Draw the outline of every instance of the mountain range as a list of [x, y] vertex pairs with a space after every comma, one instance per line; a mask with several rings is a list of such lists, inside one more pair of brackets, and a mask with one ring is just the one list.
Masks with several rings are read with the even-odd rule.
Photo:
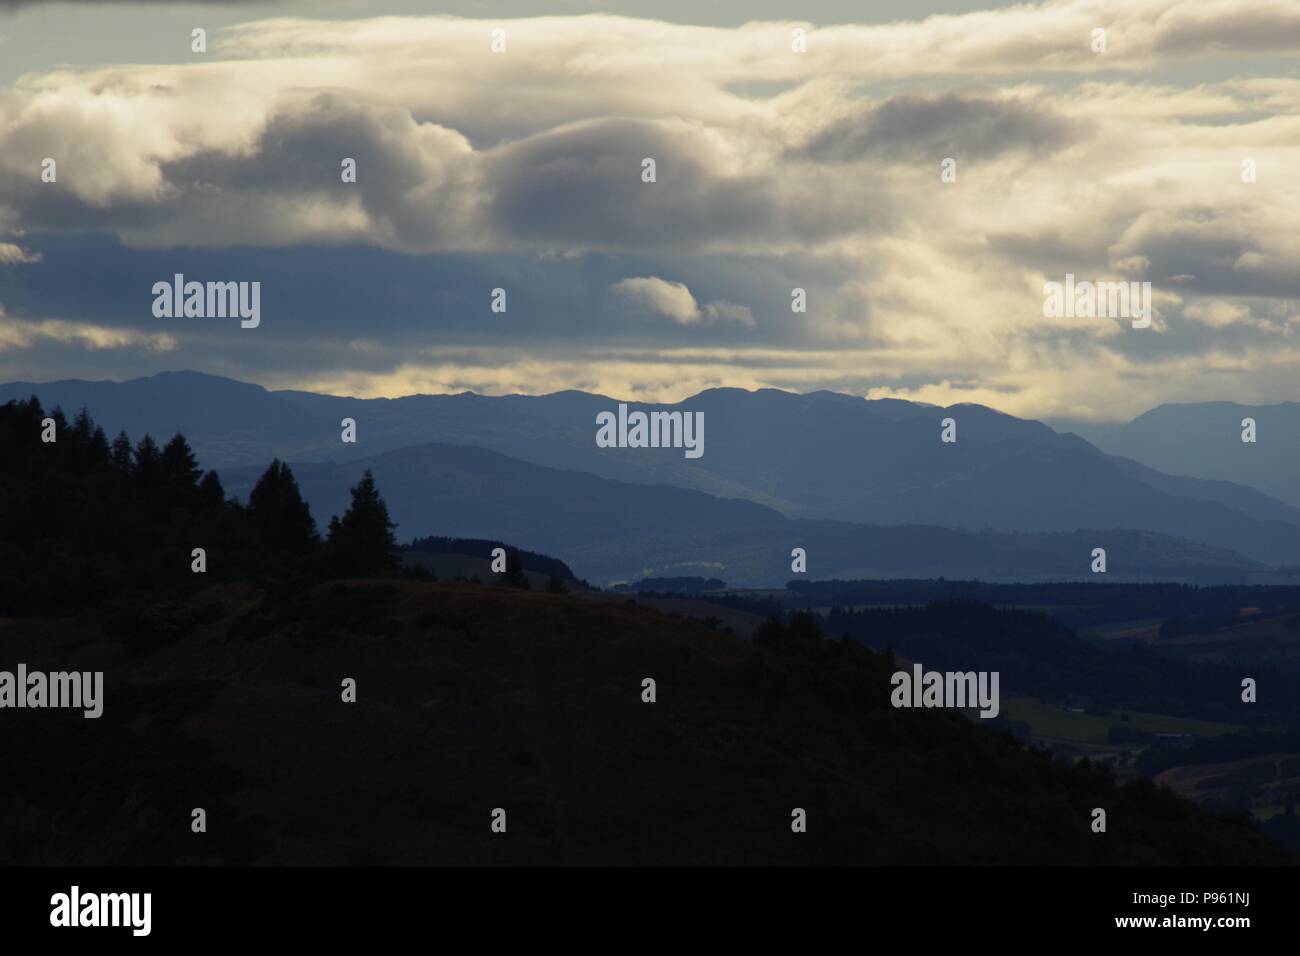
[[[230, 491], [243, 495], [272, 456], [290, 461], [320, 525], [344, 508], [349, 486], [366, 466], [373, 469], [404, 539], [429, 534], [492, 536], [558, 555], [595, 583], [659, 574], [705, 574], [752, 586], [788, 580], [793, 547], [809, 551], [809, 577], [973, 576], [996, 581], [1088, 576], [1093, 547], [1106, 547], [1110, 579], [1239, 580], [1247, 573], [1300, 564], [1300, 509], [1260, 489], [1286, 486], [1284, 463], [1271, 471], [1258, 462], [1252, 483], [1232, 482], [1228, 454], [1178, 457], [1176, 441], [1142, 447], [1143, 419], [1094, 434], [1109, 449], [1133, 446], [1133, 457], [1109, 453], [1079, 435], [970, 404], [939, 407], [897, 400], [870, 400], [824, 391], [803, 395], [774, 390], [710, 389], [674, 405], [629, 404], [630, 409], [704, 412], [705, 455], [688, 460], [680, 448], [599, 448], [594, 441], [597, 413], [615, 409], [619, 400], [573, 390], [542, 396], [425, 395], [367, 400], [265, 388], [196, 372], [174, 372], [123, 382], [12, 383], [0, 387], [0, 402], [32, 395], [71, 414], [84, 405], [107, 430], [164, 437], [183, 430], [204, 466], [219, 469]], [[1204, 419], [1186, 414], [1171, 431], [1190, 443]], [[1277, 444], [1282, 421], [1260, 409], [1261, 433]], [[345, 417], [356, 420], [356, 444], [339, 439]], [[956, 442], [940, 441], [944, 418], [955, 422]], [[1171, 473], [1150, 463], [1163, 458], [1178, 464]]]
[[[1288, 402], [1264, 406], [1251, 406], [1228, 402], [1163, 404], [1146, 412], [1125, 424], [1054, 423], [1071, 429], [1112, 454], [1130, 457], [1160, 471], [1246, 484], [1295, 507], [1300, 507], [1300, 403]], [[1243, 420], [1249, 418], [1255, 422], [1255, 442], [1242, 442]]]

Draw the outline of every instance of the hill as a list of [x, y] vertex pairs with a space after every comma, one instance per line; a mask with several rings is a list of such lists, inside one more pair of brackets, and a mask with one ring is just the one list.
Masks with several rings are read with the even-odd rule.
[[[1300, 507], [1300, 403], [1287, 402], [1271, 405], [1246, 405], [1230, 402], [1206, 402], [1159, 405], [1125, 424], [1058, 423], [1060, 427], [1075, 431], [1108, 452], [1134, 459], [1155, 469], [1172, 474], [1249, 485], [1293, 507]], [[1242, 419], [1253, 418], [1256, 423], [1256, 442], [1242, 443]]]
[[[4, 654], [37, 667], [103, 667], [107, 678], [105, 715], [97, 721], [30, 710], [12, 713], [0, 754], [9, 772], [0, 785], [3, 863], [411, 864], [849, 864], [1240, 865], [1295, 862], [1242, 818], [1215, 816], [1145, 781], [1118, 787], [1103, 770], [1065, 765], [954, 713], [889, 707], [891, 660], [850, 642], [817, 640], [758, 647], [702, 625], [635, 606], [502, 588], [412, 582], [342, 581], [267, 591], [223, 584], [191, 599], [203, 619], [149, 648], [107, 635], [92, 619], [11, 618], [5, 621]], [[190, 833], [190, 810], [199, 805], [208, 813], [208, 833]], [[507, 812], [507, 834], [490, 833], [490, 814], [498, 806]], [[1091, 810], [1108, 810], [1108, 833], [1090, 832]], [[790, 832], [796, 806], [808, 812], [807, 834]], [[356, 680], [356, 704], [340, 700], [342, 679]], [[658, 682], [655, 703], [641, 701], [646, 676]]]
[[[3, 707], [0, 864], [738, 863], [1239, 864], [1296, 862], [1244, 818], [1211, 815], [1147, 782], [1119, 785], [1102, 767], [1064, 765], [956, 712], [890, 707], [892, 656], [777, 621], [764, 621], [750, 643], [722, 628], [723, 615], [688, 621], [697, 598], [654, 598], [668, 615], [617, 595], [521, 590], [518, 573], [481, 586], [405, 579], [393, 558], [388, 509], [371, 474], [356, 483], [346, 512], [318, 537], [290, 469], [272, 462], [247, 506], [226, 498], [214, 473], [203, 474], [184, 437], [110, 441], [88, 416], [54, 420], [58, 441], [43, 441], [45, 410], [27, 401], [0, 406], [0, 549], [0, 670], [98, 672], [104, 680], [91, 720], [79, 708]], [[481, 548], [492, 536], [434, 541], [435, 548]], [[489, 830], [495, 807], [509, 814], [507, 835]], [[1092, 809], [1110, 814], [1106, 835], [1091, 832]], [[789, 828], [795, 807], [808, 813], [808, 833]], [[195, 808], [203, 811], [206, 829], [191, 830]]]
[[[1109, 579], [1235, 582], [1262, 566], [1230, 551], [1156, 534], [1120, 529], [1097, 532], [1022, 534], [915, 526], [878, 526], [790, 518], [752, 501], [720, 498], [678, 487], [626, 483], [578, 471], [553, 469], [510, 458], [482, 448], [433, 444], [337, 463], [293, 463], [293, 470], [315, 515], [336, 514], [346, 502], [349, 489], [368, 468], [380, 482], [402, 539], [432, 534], [495, 537], [529, 549], [563, 557], [577, 575], [601, 586], [653, 576], [718, 576], [740, 587], [774, 586], [791, 579], [791, 549], [805, 548], [810, 578], [941, 577], [995, 580], [1045, 580], [1097, 578], [1090, 570], [1092, 548], [1107, 548]], [[222, 475], [229, 491], [243, 497], [257, 477], [258, 469], [232, 469]]]
[[[71, 413], [86, 403], [109, 430], [166, 434], [182, 428], [207, 467], [262, 466], [273, 457], [293, 461], [367, 459], [404, 447], [432, 443], [475, 446], [538, 465], [634, 483], [667, 485], [761, 504], [792, 518], [1037, 533], [1132, 528], [1233, 550], [1266, 565], [1300, 565], [1300, 511], [1218, 474], [1218, 480], [1173, 477], [1104, 453], [1080, 437], [976, 405], [960, 404], [944, 408], [893, 400], [871, 401], [825, 391], [802, 395], [773, 390], [710, 389], [667, 408], [703, 413], [706, 423], [704, 456], [687, 460], [680, 449], [597, 448], [595, 415], [615, 408], [618, 400], [576, 391], [537, 396], [426, 395], [365, 400], [293, 391], [280, 392], [193, 372], [175, 372], [122, 383], [59, 382], [0, 385], [0, 401], [37, 394], [47, 407], [58, 403]], [[347, 417], [357, 421], [357, 445], [340, 442], [340, 422]], [[956, 443], [940, 442], [941, 421], [956, 421]], [[632, 410], [661, 407], [632, 403]]]

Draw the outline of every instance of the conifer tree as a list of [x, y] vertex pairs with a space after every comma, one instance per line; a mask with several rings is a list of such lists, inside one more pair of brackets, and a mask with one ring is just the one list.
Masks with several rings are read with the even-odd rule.
[[289, 466], [275, 459], [259, 479], [249, 496], [249, 511], [266, 547], [272, 551], [300, 554], [307, 552], [320, 540], [314, 520]]
[[95, 425], [90, 442], [90, 458], [95, 468], [101, 471], [109, 465], [111, 452], [109, 443], [103, 428]]
[[201, 498], [205, 504], [211, 507], [217, 507], [225, 502], [225, 492], [216, 470], [211, 470], [206, 473], [200, 482], [198, 488]]
[[386, 504], [379, 494], [371, 471], [367, 469], [358, 484], [351, 489], [351, 504], [341, 519], [336, 518], [331, 521], [328, 542], [332, 565], [338, 573], [354, 575], [383, 575], [394, 572], [398, 563], [394, 551], [397, 546], [393, 531], [396, 526], [390, 519]]
[[88, 455], [94, 430], [94, 424], [87, 409], [84, 405], [72, 422], [71, 434], [77, 449], [79, 464], [83, 462]]
[[112, 442], [111, 453], [111, 464], [118, 473], [125, 476], [131, 473], [133, 465], [133, 450], [128, 434], [123, 429]]
[[162, 476], [162, 468], [161, 453], [151, 435], [146, 434], [136, 446], [134, 454], [133, 476], [139, 484], [145, 487], [156, 487], [159, 483]]
[[61, 407], [56, 406], [49, 414], [49, 417], [53, 419], [56, 425], [56, 434], [61, 441], [71, 432], [71, 428]]
[[169, 485], [182, 488], [191, 488], [195, 486], [202, 472], [188, 443], [182, 434], [177, 432], [162, 450], [161, 463], [163, 477]]

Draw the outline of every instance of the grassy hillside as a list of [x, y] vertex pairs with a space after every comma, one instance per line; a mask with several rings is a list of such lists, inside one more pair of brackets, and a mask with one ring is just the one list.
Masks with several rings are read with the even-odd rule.
[[[888, 705], [890, 659], [847, 641], [814, 640], [759, 647], [707, 626], [640, 607], [500, 587], [406, 581], [341, 581], [267, 591], [226, 583], [187, 600], [178, 625], [148, 641], [106, 633], [95, 616], [6, 619], [2, 658], [44, 668], [94, 667], [106, 670], [106, 713], [96, 722], [58, 711], [9, 711], [0, 756], [8, 772], [0, 784], [0, 863], [133, 863], [1010, 864], [1265, 864], [1295, 862], [1242, 819], [1213, 816], [1145, 782], [1118, 788], [1102, 770], [1067, 767], [975, 722], [946, 712], [895, 710]], [[1099, 805], [1109, 812], [1109, 833], [1090, 833], [1090, 811]], [[207, 809], [208, 833], [190, 833], [190, 810]], [[505, 808], [508, 833], [490, 833], [490, 813]], [[795, 806], [808, 812], [807, 834], [789, 830]], [[341, 701], [340, 681], [357, 680], [357, 703]], [[657, 680], [657, 703], [640, 700], [644, 677]]]

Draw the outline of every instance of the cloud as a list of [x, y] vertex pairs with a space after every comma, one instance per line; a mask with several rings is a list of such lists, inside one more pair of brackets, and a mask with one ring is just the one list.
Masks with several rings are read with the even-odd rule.
[[665, 316], [682, 325], [691, 325], [700, 321], [700, 310], [694, 297], [686, 286], [679, 282], [670, 282], [657, 277], [625, 278], [609, 288], [611, 292], [633, 304], [657, 314]]
[[[1300, 78], [1241, 74], [1240, 60], [1300, 52], [1297, 7], [1277, 1], [1064, 0], [882, 25], [810, 28], [807, 54], [789, 50], [791, 23], [752, 23], [730, 30], [609, 16], [476, 20], [437, 16], [325, 21], [278, 17], [216, 33], [208, 59], [30, 73], [0, 93], [0, 235], [22, 238], [0, 261], [24, 267], [5, 303], [27, 323], [67, 316], [129, 333], [104, 366], [137, 349], [151, 359], [147, 288], [177, 270], [202, 278], [263, 280], [265, 322], [254, 334], [178, 323], [169, 360], [255, 378], [352, 382], [372, 393], [408, 382], [539, 390], [600, 384], [628, 391], [731, 384], [871, 390], [938, 401], [961, 396], [1032, 414], [1129, 414], [1199, 378], [1234, 396], [1289, 387], [1282, 366], [1300, 292], [1300, 243], [1293, 226], [1300, 190]], [[1152, 281], [1159, 317], [1144, 333], [1110, 321], [1044, 319], [1041, 286], [1066, 275]], [[505, 341], [534, 353], [562, 341], [581, 359], [501, 357]], [[421, 349], [475, 348], [462, 376]], [[484, 323], [487, 289], [509, 288], [509, 317]], [[49, 326], [65, 339], [64, 369], [79, 360], [92, 337]], [[684, 346], [743, 342], [733, 360], [682, 353]], [[1088, 40], [1095, 26], [1107, 28], [1107, 53], [1092, 54]], [[808, 313], [790, 313], [791, 288], [807, 289]], [[506, 28], [508, 52], [490, 53], [490, 30]], [[58, 159], [58, 182], [40, 181], [42, 158]], [[608, 313], [658, 317], [659, 323], [605, 321]], [[660, 350], [628, 358], [651, 330]], [[57, 340], [26, 329], [29, 352]], [[357, 182], [341, 181], [342, 159], [356, 159]], [[1257, 181], [1241, 181], [1242, 159], [1258, 161]], [[956, 182], [939, 178], [945, 157], [957, 159]], [[645, 157], [656, 159], [656, 182], [640, 179]], [[1213, 59], [1225, 69], [1192, 73]]]
[[1276, 313], [1270, 317], [1255, 315], [1249, 304], [1219, 299], [1206, 298], [1193, 301], [1183, 306], [1180, 316], [1185, 320], [1202, 325], [1214, 330], [1222, 330], [1247, 328], [1267, 334], [1288, 335], [1288, 310], [1279, 302], [1271, 310], [1266, 302], [1262, 307], [1262, 311]]
[[966, 160], [981, 159], [1015, 151], [1045, 154], [1061, 150], [1082, 135], [1088, 122], [1068, 119], [1038, 97], [1000, 94], [978, 91], [950, 91], [942, 93], [902, 93], [879, 102], [857, 103], [841, 123], [822, 129], [800, 149], [801, 154], [817, 159], [846, 161], [870, 157], [902, 159], [961, 156]]
[[722, 300], [715, 300], [706, 304], [702, 310], [705, 321], [710, 322], [734, 322], [750, 328], [754, 327], [755, 321], [751, 311], [747, 306]]
[[[409, 56], [437, 67], [446, 50], [464, 49], [471, 55], [457, 62], [470, 70], [469, 81], [523, 67], [543, 70], [538, 85], [549, 87], [553, 73], [580, 82], [630, 75], [653, 82], [643, 92], [648, 100], [696, 77], [722, 83], [806, 79], [817, 74], [879, 79], [896, 77], [1090, 72], [1152, 68], [1162, 63], [1266, 52], [1293, 53], [1300, 45], [1300, 12], [1290, 0], [1204, 0], [1192, 6], [1179, 0], [1152, 0], [1138, 5], [1124, 0], [1059, 0], [884, 24], [818, 26], [805, 22], [751, 22], [732, 30], [601, 15], [520, 19], [507, 24], [508, 54], [471, 61], [473, 54], [487, 51], [490, 31], [503, 23], [442, 17], [415, 19], [393, 17], [325, 23], [289, 18], [245, 25], [231, 32], [224, 48], [236, 56], [345, 56], [359, 49], [377, 49], [395, 60]], [[807, 30], [808, 53], [791, 53], [791, 30], [796, 26]], [[1108, 34], [1105, 54], [1091, 52], [1092, 31], [1102, 26]], [[567, 95], [572, 86], [563, 83], [555, 92]], [[511, 61], [514, 51], [527, 56]]]
[[[327, 21], [280, 18], [225, 30], [212, 61], [33, 74], [0, 96], [7, 151], [0, 161], [1, 224], [30, 229], [106, 229], [141, 247], [365, 241], [402, 252], [537, 248], [587, 250], [671, 248], [791, 250], [897, 225], [899, 200], [944, 156], [1011, 174], [1026, 161], [1070, 150], [1082, 156], [1126, 133], [1131, 102], [1152, 102], [1145, 144], [1160, 134], [1160, 96], [1118, 83], [1104, 89], [1107, 113], [1092, 109], [1089, 99], [1023, 85], [999, 91], [976, 87], [864, 97], [854, 83], [865, 76], [1028, 74], [1043, 69], [1094, 73], [1131, 60], [1140, 41], [1147, 67], [1160, 57], [1149, 37], [1176, 26], [1166, 57], [1221, 56], [1285, 38], [1298, 14], [1271, 0], [1209, 4], [1193, 19], [1167, 1], [1143, 6], [1079, 0], [928, 19], [918, 23], [815, 29], [807, 55], [789, 52], [787, 24], [755, 23], [727, 30], [606, 16], [507, 20], [507, 53], [491, 54], [487, 42], [497, 22], [438, 17]], [[828, 190], [816, 161], [849, 162], [860, 168]], [[1272, 93], [1215, 91], [1215, 108], [1227, 112]], [[1107, 55], [1092, 54], [1085, 43], [1095, 22], [1106, 22], [1113, 38]], [[736, 83], [794, 83], [786, 93], [766, 97], [740, 96]], [[61, 163], [57, 189], [32, 175], [46, 156]], [[358, 183], [342, 184], [337, 165], [344, 155], [358, 159]], [[640, 163], [648, 155], [659, 164], [658, 183], [640, 182]], [[1178, 117], [1196, 100], [1181, 91]]]
[[28, 252], [16, 244], [0, 242], [0, 266], [38, 263], [42, 261], [42, 256], [38, 253], [32, 253]]
[[123, 329], [106, 327], [89, 323], [58, 320], [25, 321], [7, 317], [0, 306], [0, 352], [29, 349], [43, 341], [77, 345], [91, 351], [136, 348], [159, 352], [168, 352], [175, 349], [176, 341], [170, 334], [149, 334]]
[[682, 326], [689, 326], [717, 322], [734, 322], [750, 328], [754, 327], [755, 321], [751, 311], [748, 307], [723, 300], [715, 300], [701, 307], [685, 284], [652, 277], [626, 278], [612, 285], [609, 291], [635, 308], [668, 318]]
[[[229, 6], [252, 6], [265, 3], [269, 0], [113, 0], [124, 6], [136, 4], [147, 5], [193, 6], [198, 5]], [[0, 9], [17, 9], [32, 6], [64, 4], [100, 4], [104, 0], [0, 0]]]

